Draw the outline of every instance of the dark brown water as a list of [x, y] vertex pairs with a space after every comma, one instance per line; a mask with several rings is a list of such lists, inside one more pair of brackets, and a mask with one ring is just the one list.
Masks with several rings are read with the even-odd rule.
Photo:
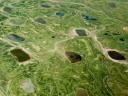
[[20, 49], [14, 49], [10, 51], [14, 56], [16, 56], [19, 62], [23, 62], [29, 60], [30, 58], [30, 56], [22, 50]]
[[113, 59], [118, 60], [126, 60], [126, 58], [121, 54], [115, 51], [108, 51], [109, 56]]
[[74, 63], [82, 60], [82, 58], [78, 53], [72, 52], [65, 52], [66, 55], [71, 62], [72, 63]]

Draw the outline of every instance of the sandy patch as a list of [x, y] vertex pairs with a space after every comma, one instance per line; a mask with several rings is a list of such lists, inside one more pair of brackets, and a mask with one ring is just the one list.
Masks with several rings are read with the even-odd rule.
[[127, 70], [124, 71], [127, 72], [128, 72], [128, 68]]
[[123, 27], [124, 32], [125, 31], [128, 31], [128, 27]]

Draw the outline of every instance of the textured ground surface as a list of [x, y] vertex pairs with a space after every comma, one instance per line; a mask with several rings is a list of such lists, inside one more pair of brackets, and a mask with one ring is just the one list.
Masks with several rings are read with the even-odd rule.
[[[48, 0], [0, 0], [0, 66], [0, 96], [128, 96], [128, 29], [128, 2], [125, 0]], [[20, 53], [16, 55], [20, 57], [13, 56], [10, 51], [16, 49], [20, 49], [31, 57], [28, 61], [18, 62], [19, 58], [26, 58]], [[115, 51], [124, 56], [126, 60], [117, 60], [113, 59], [108, 55], [107, 51]], [[85, 30], [86, 34], [82, 33], [77, 34], [76, 30]], [[14, 35], [9, 38], [10, 34], [16, 34]], [[83, 34], [86, 36], [79, 36], [79, 34]], [[68, 51], [68, 55], [64, 54]], [[118, 59], [120, 57], [114, 56]]]

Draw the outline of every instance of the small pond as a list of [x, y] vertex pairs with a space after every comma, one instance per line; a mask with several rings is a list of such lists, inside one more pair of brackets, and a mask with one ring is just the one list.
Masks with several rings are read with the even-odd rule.
[[9, 34], [7, 37], [11, 40], [17, 42], [24, 41], [26, 39], [15, 34]]
[[10, 13], [12, 12], [12, 8], [10, 7], [5, 7], [4, 6], [3, 11]]
[[74, 52], [70, 52], [66, 51], [65, 53], [68, 58], [71, 62], [72, 63], [74, 63], [82, 60], [82, 58], [79, 54]]
[[29, 60], [30, 58], [30, 56], [22, 50], [20, 49], [14, 49], [10, 51], [14, 56], [16, 56], [19, 62], [23, 62]]
[[112, 36], [108, 33], [104, 33], [104, 35], [108, 36]]
[[97, 19], [87, 14], [82, 14], [82, 17], [87, 20], [97, 20]]
[[41, 7], [46, 8], [50, 8], [52, 7], [46, 4], [41, 4]]
[[16, 25], [22, 25], [23, 23], [21, 20], [17, 19], [11, 19], [10, 22]]
[[83, 29], [77, 29], [75, 30], [78, 35], [81, 36], [87, 36], [86, 31]]
[[109, 56], [113, 59], [118, 60], [126, 60], [126, 58], [121, 54], [115, 51], [108, 51]]
[[120, 38], [120, 41], [124, 41], [124, 39], [122, 38]]
[[42, 18], [37, 18], [33, 21], [41, 24], [46, 24], [46, 21]]
[[116, 8], [116, 5], [113, 3], [108, 3], [108, 6], [112, 8]]
[[65, 14], [66, 13], [60, 12], [56, 12], [56, 15], [60, 17], [63, 17]]

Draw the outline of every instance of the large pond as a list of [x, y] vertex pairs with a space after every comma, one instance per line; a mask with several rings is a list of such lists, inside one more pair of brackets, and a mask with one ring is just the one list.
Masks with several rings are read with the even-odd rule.
[[79, 54], [74, 52], [70, 52], [66, 51], [65, 53], [68, 58], [71, 62], [72, 63], [74, 63], [82, 60], [82, 58]]
[[81, 36], [87, 36], [86, 31], [83, 29], [77, 29], [75, 30], [78, 35]]
[[109, 56], [113, 59], [118, 60], [126, 60], [126, 58], [121, 54], [115, 51], [108, 51]]
[[30, 57], [27, 53], [20, 49], [14, 49], [10, 51], [14, 56], [16, 56], [19, 62], [23, 62], [29, 60], [30, 58]]
[[7, 37], [11, 40], [17, 42], [24, 41], [26, 39], [15, 34], [9, 34]]

